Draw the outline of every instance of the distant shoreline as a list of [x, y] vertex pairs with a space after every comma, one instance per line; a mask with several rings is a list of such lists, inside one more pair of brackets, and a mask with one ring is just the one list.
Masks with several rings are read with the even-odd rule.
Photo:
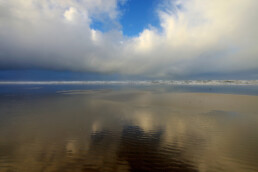
[[258, 85], [258, 80], [155, 80], [153, 81], [0, 81], [0, 85]]

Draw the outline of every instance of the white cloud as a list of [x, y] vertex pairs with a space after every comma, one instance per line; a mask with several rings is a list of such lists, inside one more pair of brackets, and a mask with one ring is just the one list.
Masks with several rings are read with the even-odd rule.
[[34, 67], [102, 72], [115, 72], [123, 74], [131, 74], [158, 77], [171, 77], [196, 75], [204, 73], [232, 73], [245, 71], [253, 71], [258, 69], [258, 43], [257, 24], [256, 19], [258, 15], [258, 2], [254, 0], [218, 0], [214, 1], [206, 0], [166, 0], [158, 11], [161, 27], [161, 31], [153, 27], [143, 30], [138, 36], [130, 38], [124, 37], [121, 31], [115, 30], [105, 33], [90, 28], [92, 18], [117, 22], [120, 14], [117, 3], [125, 3], [125, 1], [111, 0], [86, 0], [82, 1], [70, 0], [44, 0], [40, 1], [32, 0], [0, 0], [0, 67]]
[[69, 9], [64, 12], [64, 16], [66, 20], [71, 21], [77, 20], [76, 19], [76, 18], [78, 14], [77, 10], [75, 8], [71, 7]]

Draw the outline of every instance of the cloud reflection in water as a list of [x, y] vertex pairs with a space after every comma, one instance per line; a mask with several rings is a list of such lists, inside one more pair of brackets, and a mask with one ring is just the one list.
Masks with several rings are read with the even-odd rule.
[[137, 171], [206, 171], [212, 169], [216, 171], [241, 171], [245, 170], [254, 171], [258, 169], [257, 159], [258, 153], [256, 148], [258, 141], [257, 133], [258, 129], [258, 119], [256, 115], [258, 111], [256, 104], [258, 100], [257, 96], [229, 95], [190, 93], [162, 93], [142, 91], [115, 91], [113, 92], [103, 92], [87, 95], [64, 95], [60, 94], [37, 97], [6, 97], [1, 99], [0, 108], [1, 115], [0, 130], [0, 167], [2, 171], [14, 170], [21, 171]]

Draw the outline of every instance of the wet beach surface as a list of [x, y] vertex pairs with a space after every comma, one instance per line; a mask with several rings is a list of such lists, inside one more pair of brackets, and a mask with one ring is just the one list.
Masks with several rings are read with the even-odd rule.
[[73, 90], [57, 88], [51, 91], [36, 93], [42, 88], [37, 88], [22, 92], [13, 94], [8, 90], [1, 94], [0, 99], [0, 171], [108, 171], [258, 171], [258, 96], [240, 94], [225, 94], [220, 91], [207, 92], [195, 91], [173, 91], [166, 89], [155, 88], [151, 89], [143, 88], [119, 89], [100, 87], [102, 88], [82, 90], [78, 88]]

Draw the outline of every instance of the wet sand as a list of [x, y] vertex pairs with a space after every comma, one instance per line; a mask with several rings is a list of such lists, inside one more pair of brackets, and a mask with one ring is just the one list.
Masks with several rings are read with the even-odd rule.
[[173, 93], [159, 90], [153, 91], [136, 90], [126, 91], [99, 90], [83, 91], [78, 90], [74, 91], [62, 91], [55, 94], [47, 95], [23, 97], [24, 96], [0, 97], [0, 171], [107, 171], [207, 171], [258, 171], [258, 96], [223, 94], [195, 93]]

